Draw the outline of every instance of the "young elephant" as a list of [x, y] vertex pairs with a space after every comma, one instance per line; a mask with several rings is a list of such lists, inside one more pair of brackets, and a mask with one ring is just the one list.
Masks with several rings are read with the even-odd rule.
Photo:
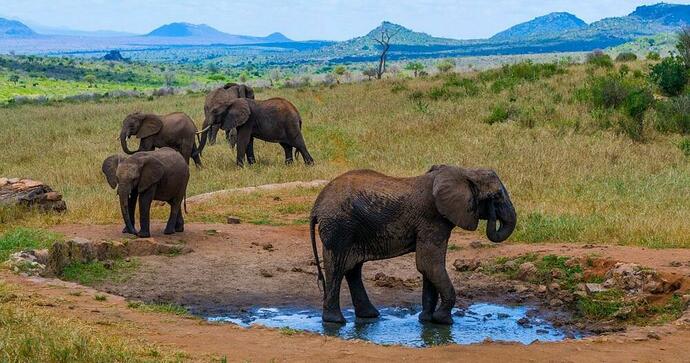
[[192, 157], [197, 167], [201, 167], [201, 162], [195, 139], [197, 131], [196, 126], [193, 121], [188, 115], [179, 112], [161, 116], [153, 114], [146, 114], [137, 112], [129, 115], [124, 119], [119, 138], [124, 152], [130, 155], [136, 153], [128, 148], [127, 139], [133, 135], [140, 139], [140, 148], [135, 152], [144, 151], [151, 151], [156, 148], [169, 147], [178, 151], [184, 158], [187, 164]]
[[[221, 102], [228, 102], [234, 99], [241, 98], [246, 98], [255, 99], [254, 91], [251, 87], [243, 84], [232, 83], [228, 83], [223, 86], [212, 91], [206, 96], [204, 108], [205, 122], [202, 129], [209, 127], [208, 141], [210, 145], [214, 145], [216, 142], [217, 134], [220, 129], [220, 124], [210, 125], [205, 124], [211, 119], [209, 117], [212, 106]], [[232, 147], [234, 147], [236, 140], [236, 131], [234, 130], [231, 132], [225, 134]]]
[[310, 165], [315, 162], [307, 150], [301, 131], [302, 123], [301, 117], [293, 104], [283, 98], [274, 98], [262, 101], [244, 98], [220, 102], [213, 105], [209, 114], [209, 119], [203, 124], [207, 125], [201, 136], [199, 151], [203, 150], [208, 134], [208, 127], [214, 125], [220, 125], [220, 128], [230, 133], [233, 129], [237, 129], [237, 165], [243, 167], [245, 156], [250, 164], [255, 163], [253, 144], [254, 137], [269, 142], [279, 143], [284, 148], [286, 164], [291, 164], [293, 160], [293, 147], [301, 154], [306, 164]]
[[[487, 220], [487, 237], [494, 242], [502, 242], [510, 236], [516, 225], [516, 214], [507, 191], [494, 171], [480, 169], [474, 170], [442, 165], [433, 167], [424, 175], [408, 178], [391, 177], [369, 170], [352, 171], [337, 177], [326, 186], [317, 198], [311, 213], [311, 240], [319, 275], [324, 287], [323, 320], [327, 322], [344, 323], [339, 301], [341, 280], [346, 277], [357, 316], [365, 318], [378, 317], [379, 313], [369, 300], [361, 278], [363, 262], [394, 257], [416, 251], [416, 267], [423, 276], [422, 311], [419, 317], [420, 321], [431, 321], [442, 324], [452, 324], [451, 311], [455, 303], [455, 291], [445, 268], [447, 244], [452, 229], [456, 226], [472, 231], [476, 230], [480, 219]], [[319, 266], [315, 237], [315, 228], [318, 223], [323, 247], [325, 281]], [[439, 294], [441, 301], [437, 309]], [[496, 229], [497, 220], [501, 226]]]
[[[189, 167], [179, 152], [167, 147], [153, 151], [137, 153], [130, 157], [115, 155], [106, 158], [102, 166], [102, 171], [105, 175], [109, 185], [115, 190], [116, 186], [120, 202], [120, 207], [125, 226], [123, 233], [135, 234], [142, 238], [150, 237], [150, 207], [153, 200], [168, 202], [171, 208], [170, 215], [164, 233], [184, 232], [184, 222], [181, 207], [186, 194], [186, 190], [190, 174]], [[139, 198], [140, 208], [140, 230], [138, 234], [134, 226], [134, 216], [137, 200]]]

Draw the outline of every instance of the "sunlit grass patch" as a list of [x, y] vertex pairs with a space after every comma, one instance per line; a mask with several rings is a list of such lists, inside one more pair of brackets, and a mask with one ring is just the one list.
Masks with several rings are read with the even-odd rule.
[[127, 305], [129, 308], [145, 312], [150, 312], [170, 314], [181, 316], [188, 316], [189, 314], [188, 310], [185, 307], [171, 303], [146, 303], [138, 301], [130, 301]]
[[121, 260], [112, 261], [112, 266], [106, 266], [105, 262], [98, 261], [87, 263], [73, 263], [65, 267], [61, 277], [66, 280], [78, 282], [83, 285], [92, 285], [106, 280], [122, 282], [129, 278], [139, 264], [137, 260], [134, 259], [129, 261]]
[[47, 248], [60, 237], [54, 233], [39, 229], [21, 227], [10, 230], [1, 235], [0, 236], [0, 262], [5, 261], [11, 254], [22, 250]]

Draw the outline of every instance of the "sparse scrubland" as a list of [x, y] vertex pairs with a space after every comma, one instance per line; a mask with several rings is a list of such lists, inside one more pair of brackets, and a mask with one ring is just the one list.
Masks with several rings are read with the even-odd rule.
[[[661, 63], [643, 61], [615, 62], [598, 59], [584, 65], [523, 63], [489, 71], [357, 83], [330, 86], [259, 90], [256, 98], [263, 99], [276, 96], [287, 98], [298, 107], [304, 120], [304, 135], [317, 166], [307, 167], [301, 162], [285, 167], [281, 148], [258, 141], [256, 148], [258, 165], [239, 169], [234, 165], [235, 152], [222, 142], [203, 151], [203, 170], [193, 170], [188, 196], [221, 189], [300, 180], [327, 179], [351, 169], [370, 168], [393, 175], [408, 176], [424, 173], [431, 165], [443, 163], [495, 169], [507, 185], [519, 215], [518, 227], [511, 240], [523, 242], [589, 242], [657, 247], [690, 247], [690, 227], [683, 221], [690, 216], [690, 165], [684, 97], [668, 99], [660, 87], [649, 80], [650, 66]], [[0, 142], [6, 146], [0, 158], [2, 175], [40, 179], [63, 193], [70, 209], [65, 215], [42, 216], [5, 209], [0, 212], [4, 232], [19, 226], [45, 227], [58, 223], [120, 223], [115, 193], [109, 189], [100, 171], [101, 161], [108, 155], [121, 152], [116, 136], [124, 116], [133, 111], [164, 113], [183, 110], [200, 125], [203, 120], [203, 95], [187, 95], [167, 97], [39, 106], [20, 106], [0, 110], [3, 129]], [[260, 224], [305, 223], [317, 189], [288, 192], [225, 196], [213, 202], [190, 206], [189, 221], [223, 221], [226, 215], [238, 215], [248, 222]], [[155, 207], [156, 218], [164, 218], [168, 207]]]

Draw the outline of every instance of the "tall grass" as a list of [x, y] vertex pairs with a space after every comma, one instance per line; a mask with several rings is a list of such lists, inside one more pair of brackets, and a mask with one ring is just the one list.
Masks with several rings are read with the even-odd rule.
[[[614, 132], [600, 130], [607, 114], [591, 112], [589, 106], [576, 100], [576, 92], [593, 73], [606, 71], [576, 65], [555, 71], [545, 67], [545, 76], [525, 77], [505, 88], [492, 87], [492, 78], [471, 73], [456, 79], [473, 78], [480, 89], [456, 98], [429, 100], [422, 109], [414, 102], [435, 87], [444, 87], [448, 76], [405, 81], [406, 90], [390, 91], [395, 84], [389, 81], [337, 85], [331, 88], [300, 88], [262, 91], [257, 99], [280, 96], [291, 100], [301, 112], [307, 144], [317, 166], [284, 166], [281, 146], [258, 141], [255, 146], [259, 165], [238, 169], [234, 164], [234, 152], [221, 142], [203, 152], [204, 170], [193, 170], [188, 195], [235, 187], [301, 180], [330, 178], [353, 168], [370, 168], [398, 176], [423, 174], [431, 165], [443, 163], [495, 169], [507, 185], [520, 216], [516, 241], [579, 241], [690, 248], [690, 226], [683, 221], [690, 219], [690, 162], [679, 147], [680, 137], [653, 133], [646, 143], [636, 143]], [[0, 110], [0, 144], [6, 145], [0, 157], [0, 174], [41, 179], [63, 193], [70, 212], [61, 217], [16, 219], [9, 224], [41, 225], [67, 222], [90, 223], [112, 223], [120, 221], [116, 197], [100, 173], [100, 164], [107, 155], [120, 152], [116, 138], [121, 121], [129, 112], [187, 112], [200, 126], [203, 116], [203, 96], [189, 95], [146, 100], [22, 107]], [[204, 220], [204, 209], [212, 213], [214, 221], [226, 211], [230, 213], [238, 207], [225, 200], [221, 203], [192, 210], [191, 220]], [[487, 124], [497, 103], [505, 103], [519, 115], [517, 122]], [[280, 203], [262, 203], [256, 213], [279, 214]], [[241, 210], [252, 210], [252, 200], [243, 199]], [[168, 208], [157, 207], [155, 216], [164, 217]], [[631, 68], [643, 68], [642, 63], [630, 63]]]

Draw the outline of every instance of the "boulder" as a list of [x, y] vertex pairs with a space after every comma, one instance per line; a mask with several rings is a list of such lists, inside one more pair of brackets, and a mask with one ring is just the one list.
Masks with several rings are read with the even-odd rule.
[[453, 262], [453, 266], [457, 271], [461, 272], [474, 271], [478, 269], [481, 265], [480, 261], [476, 259], [457, 259]]
[[27, 179], [11, 178], [0, 178], [0, 205], [16, 206], [23, 206], [38, 209], [45, 212], [53, 211], [58, 212], [64, 212], [67, 208], [66, 204], [59, 193], [54, 191], [48, 186], [39, 181]]
[[525, 262], [519, 266], [517, 275], [517, 279], [523, 281], [528, 281], [532, 279], [532, 278], [536, 276], [537, 270], [536, 266], [533, 263], [529, 262]]

